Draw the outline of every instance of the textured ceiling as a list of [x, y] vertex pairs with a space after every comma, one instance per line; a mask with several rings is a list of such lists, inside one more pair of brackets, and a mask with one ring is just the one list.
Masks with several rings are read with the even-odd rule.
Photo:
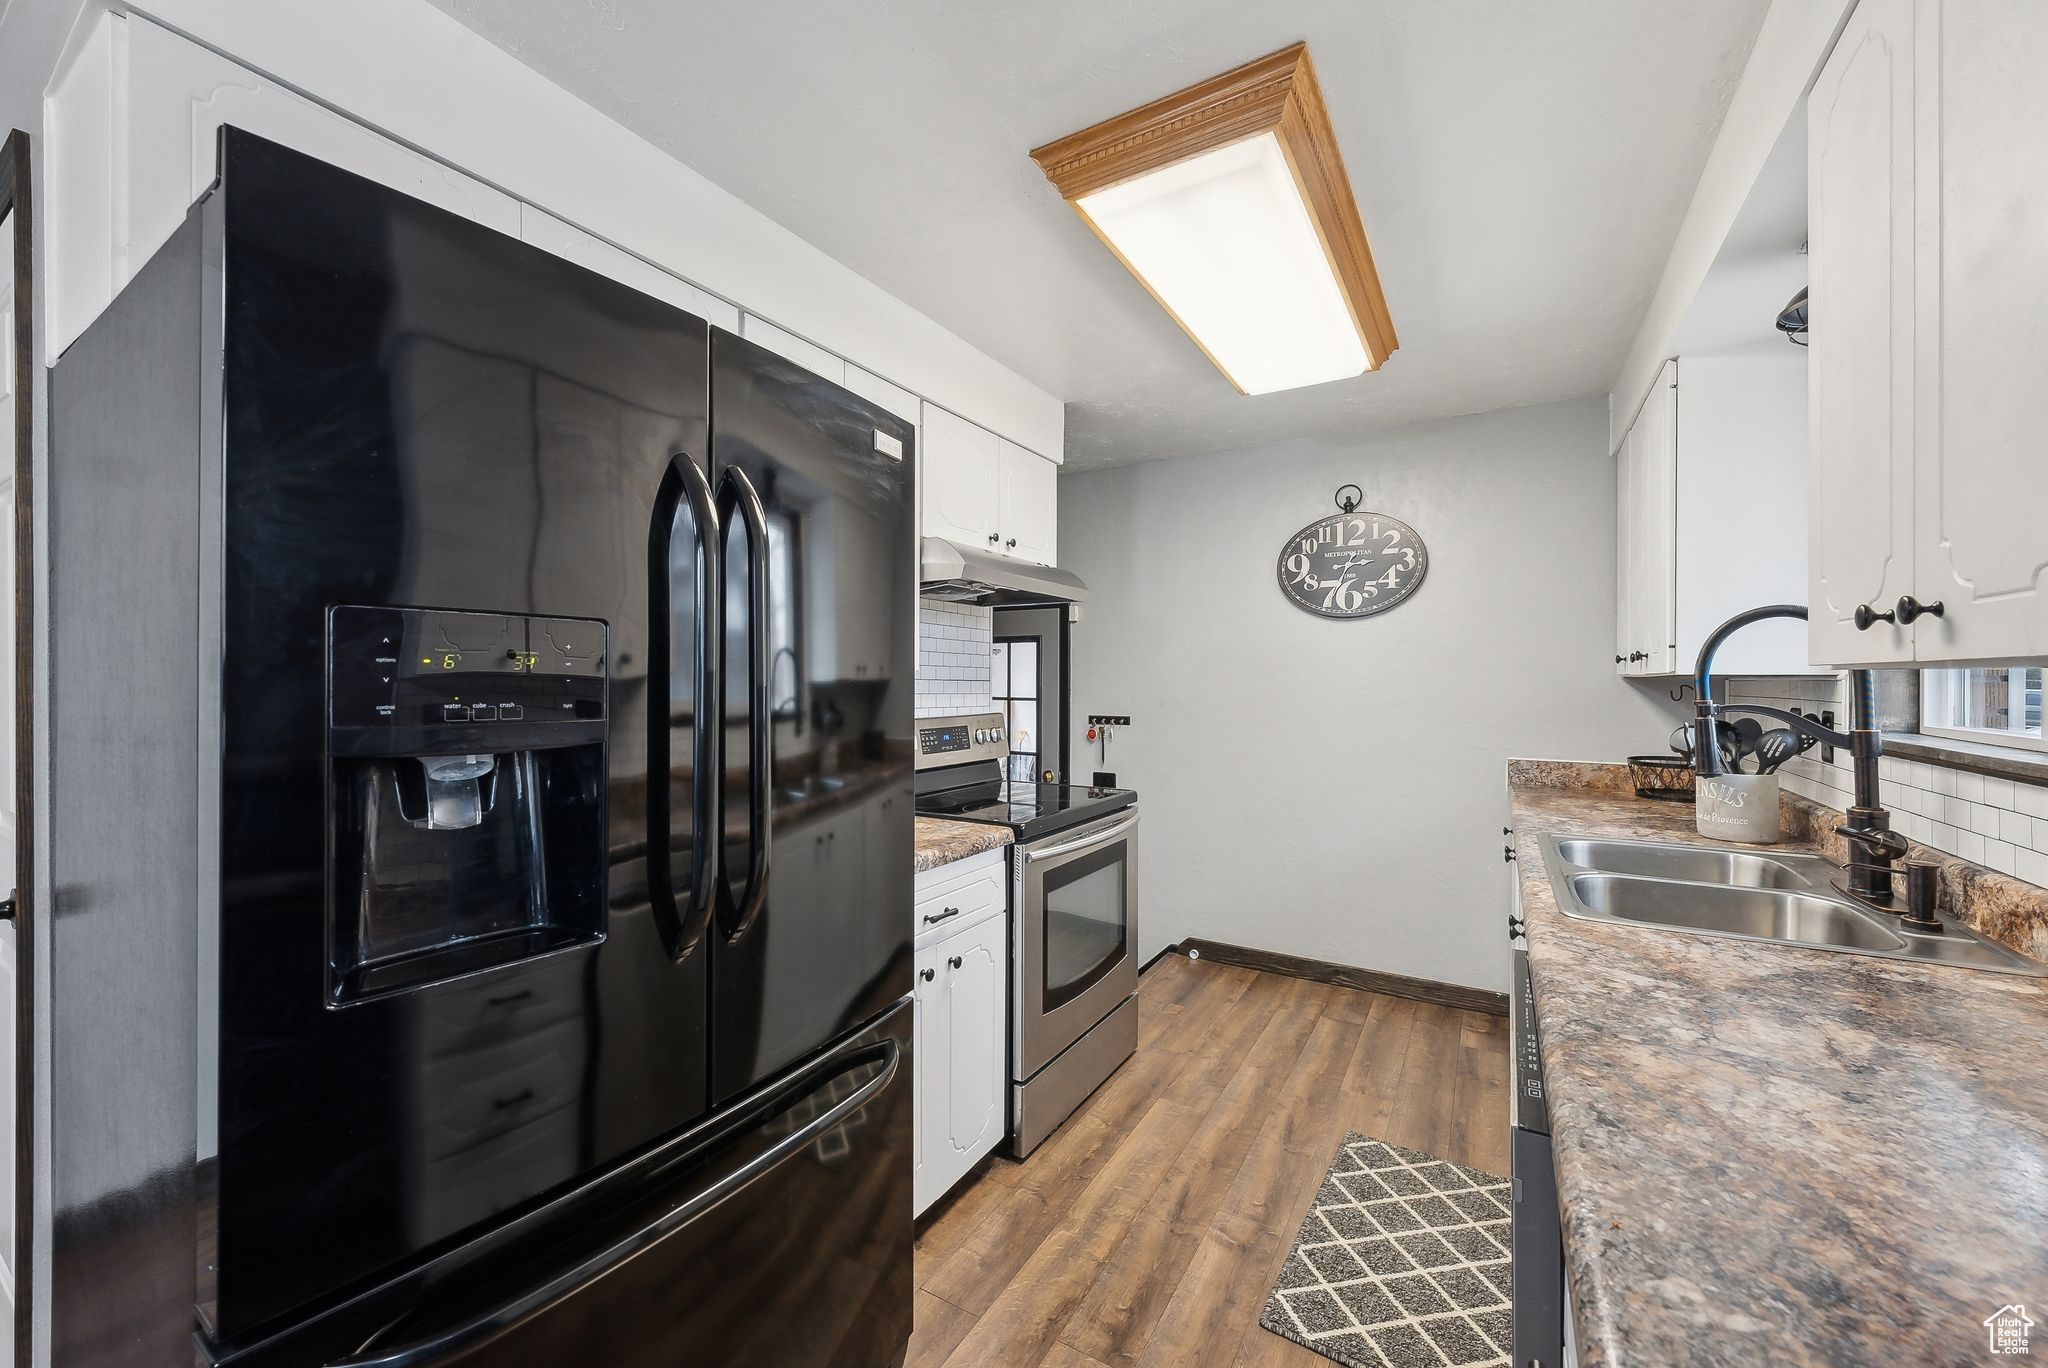
[[[754, 0], [740, 5], [641, 0], [431, 0], [469, 27], [1068, 403], [1068, 460], [1074, 468], [1253, 447], [1606, 391], [1644, 309], [1764, 11], [1767, 0], [1304, 0], [1251, 6], [1240, 0], [1033, 0]], [[1238, 395], [1060, 200], [1027, 156], [1029, 148], [1303, 38], [1314, 58], [1403, 347], [1379, 373], [1258, 398]]]

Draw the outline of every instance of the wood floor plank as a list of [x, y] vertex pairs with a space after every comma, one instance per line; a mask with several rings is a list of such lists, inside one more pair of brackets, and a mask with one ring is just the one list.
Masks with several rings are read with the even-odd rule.
[[914, 1328], [904, 1368], [934, 1368], [944, 1362], [973, 1328], [977, 1318], [970, 1313], [920, 1288], [914, 1299]]
[[1356, 1029], [1334, 1021], [1318, 1021], [1295, 1067], [1275, 1097], [1272, 1108], [1204, 1238], [1137, 1360], [1139, 1364], [1177, 1365], [1203, 1362], [1221, 1346], [1236, 1346], [1245, 1325], [1253, 1323], [1328, 1162], [1330, 1123], [1339, 1110], [1339, 1090], [1330, 1084], [1342, 1075], [1356, 1044]]
[[1192, 1260], [1235, 1174], [1268, 1116], [1272, 1080], [1294, 1068], [1313, 1028], [1326, 1011], [1329, 990], [1297, 980], [1301, 987], [1277, 998], [1262, 1031], [1202, 1119], [1199, 1135], [1186, 1147], [1154, 1200], [1097, 1273], [1095, 1285], [1062, 1334], [1063, 1341], [1110, 1366], [1135, 1362], [1188, 1263]]
[[1506, 1168], [1507, 1040], [1502, 1022], [1483, 1014], [1169, 955], [1141, 980], [1139, 1052], [1028, 1160], [994, 1160], [934, 1212], [917, 1244], [918, 1322], [909, 1368], [1131, 1368], [1135, 1365], [1237, 1363], [1242, 1368], [1327, 1368], [1328, 1361], [1257, 1326], [1265, 1296], [1342, 1133], [1354, 1130], [1501, 1173]]
[[[1162, 1096], [1206, 1097], [1214, 1088], [1213, 1074], [1233, 1064], [1251, 1044], [1264, 1020], [1256, 1010], [1219, 1010], [1172, 1042], [1185, 1050], [1171, 1049], [1164, 1038], [1130, 1060], [1009, 1179], [1016, 1196], [1002, 1207], [1000, 1218], [984, 1221], [924, 1286], [978, 1315], [983, 1314], [1058, 1222], [1073, 1198], [1113, 1156], [1149, 1105]], [[1226, 966], [1203, 967], [1222, 993], [1207, 999], [1229, 1007], [1255, 986], [1275, 997], [1292, 989], [1259, 985], [1267, 976]]]
[[1050, 1351], [1069, 1315], [1089, 1289], [1097, 1267], [1152, 1198], [1153, 1193], [1191, 1135], [1199, 1114], [1175, 1100], [1161, 1099], [1153, 1105], [1034, 1251], [946, 1362], [958, 1368], [1007, 1363], [1036, 1364]]

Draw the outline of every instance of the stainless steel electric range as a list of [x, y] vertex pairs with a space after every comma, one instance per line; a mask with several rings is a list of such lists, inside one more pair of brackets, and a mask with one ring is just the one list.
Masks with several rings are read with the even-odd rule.
[[1002, 713], [919, 719], [915, 811], [922, 816], [1008, 826], [1016, 835], [1009, 854], [1011, 921], [1010, 1148], [1020, 1159], [1041, 1144], [1137, 1047], [1137, 794], [1130, 790], [1019, 782], [1004, 778], [1009, 750]]

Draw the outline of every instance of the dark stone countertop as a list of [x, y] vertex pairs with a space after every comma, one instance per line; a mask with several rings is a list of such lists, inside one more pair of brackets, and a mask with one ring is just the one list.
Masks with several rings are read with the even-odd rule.
[[2048, 1306], [2048, 987], [2031, 978], [1566, 919], [1557, 909], [1537, 838], [1551, 833], [1697, 842], [1691, 807], [1638, 800], [1608, 772], [1514, 762], [1511, 799], [1581, 1363], [1588, 1365], [1951, 1364], [1985, 1360], [1984, 1319], [2009, 1303]]

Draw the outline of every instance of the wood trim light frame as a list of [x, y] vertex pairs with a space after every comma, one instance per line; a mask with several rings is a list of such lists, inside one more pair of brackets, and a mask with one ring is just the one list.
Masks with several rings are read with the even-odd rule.
[[[1031, 154], [1057, 190], [1241, 392], [1260, 393], [1323, 382], [1377, 369], [1399, 344], [1306, 44], [1297, 44], [1033, 150]], [[1322, 253], [1318, 264], [1300, 227], [1301, 212]], [[1244, 262], [1283, 257], [1270, 271], [1247, 271]], [[1299, 213], [1283, 194], [1290, 181]]]

